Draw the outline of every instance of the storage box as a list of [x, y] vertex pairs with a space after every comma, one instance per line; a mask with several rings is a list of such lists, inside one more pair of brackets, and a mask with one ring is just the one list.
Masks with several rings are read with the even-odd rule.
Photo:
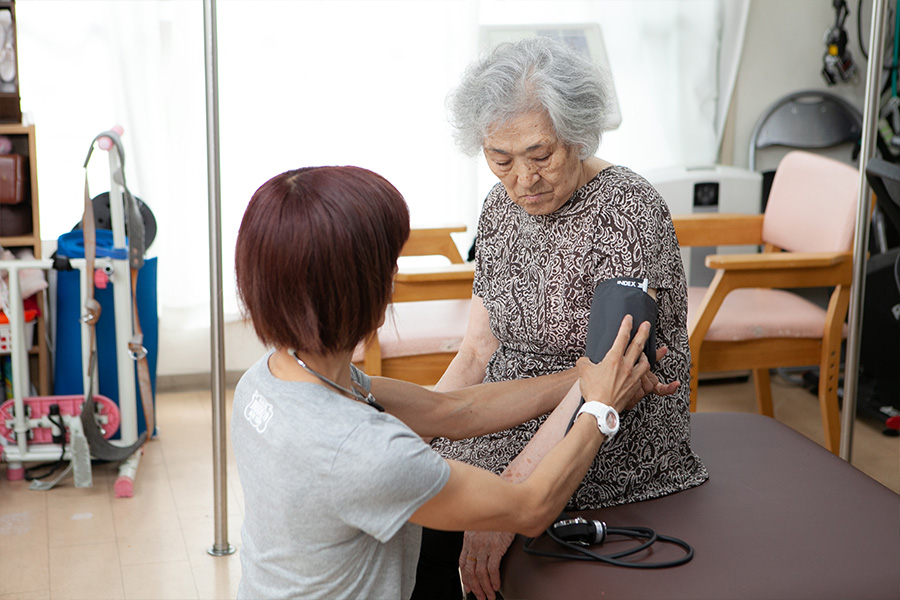
[[33, 217], [31, 204], [27, 202], [23, 202], [15, 205], [7, 204], [0, 204], [0, 236], [24, 236], [31, 235], [33, 228]]
[[[9, 354], [12, 347], [12, 335], [10, 331], [9, 323], [0, 325], [0, 354]], [[33, 319], [30, 321], [25, 321], [25, 349], [30, 350], [34, 345], [34, 325], [36, 321]]]
[[25, 200], [26, 184], [26, 157], [18, 154], [0, 154], [0, 204], [15, 205], [21, 204]]
[[[11, 353], [12, 344], [11, 327], [5, 314], [0, 311], [0, 355], [7, 355]], [[36, 322], [36, 311], [26, 311], [25, 318], [25, 335], [26, 349], [30, 351], [34, 343], [34, 330]]]

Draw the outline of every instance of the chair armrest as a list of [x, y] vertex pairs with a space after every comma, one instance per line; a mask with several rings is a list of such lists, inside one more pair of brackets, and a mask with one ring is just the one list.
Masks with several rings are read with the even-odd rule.
[[447, 257], [453, 264], [460, 264], [464, 262], [450, 234], [466, 232], [466, 225], [453, 226], [429, 228], [415, 228], [410, 231], [410, 237], [401, 252], [401, 256], [420, 256], [439, 255]]
[[752, 245], [762, 245], [762, 229], [763, 215], [752, 215], [721, 213], [706, 214], [673, 215], [672, 219], [675, 226], [679, 244], [686, 247], [693, 246]]
[[707, 256], [705, 260], [706, 266], [713, 269], [737, 270], [742, 269], [776, 269], [799, 268], [818, 268], [831, 267], [852, 259], [852, 254], [848, 252], [841, 253], [831, 252], [806, 253], [801, 252], [771, 252], [767, 253], [737, 254], [724, 254]]
[[811, 253], [789, 252], [770, 252], [768, 253], [720, 255], [707, 256], [705, 262], [707, 267], [722, 271], [724, 276], [733, 280], [733, 287], [811, 287], [849, 284], [852, 278], [852, 252], [839, 253], [831, 252]]
[[467, 229], [466, 225], [462, 224], [456, 224], [454, 225], [448, 225], [437, 227], [416, 227], [411, 229], [411, 234], [416, 231], [416, 234], [441, 236], [453, 233], [458, 233], [465, 232]]
[[444, 266], [437, 268], [408, 268], [398, 272], [395, 277], [395, 286], [392, 301], [397, 302], [448, 299], [471, 299], [475, 268], [473, 263], [463, 263]]

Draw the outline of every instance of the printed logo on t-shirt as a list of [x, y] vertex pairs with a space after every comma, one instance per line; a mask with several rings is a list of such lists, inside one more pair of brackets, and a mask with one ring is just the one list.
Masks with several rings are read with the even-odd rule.
[[270, 420], [273, 415], [273, 407], [258, 391], [254, 391], [250, 401], [244, 411], [244, 416], [259, 433], [264, 433]]

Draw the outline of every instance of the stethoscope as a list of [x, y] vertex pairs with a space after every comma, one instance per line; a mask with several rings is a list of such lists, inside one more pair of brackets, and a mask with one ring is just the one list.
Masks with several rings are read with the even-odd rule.
[[380, 412], [385, 412], [384, 407], [377, 402], [371, 392], [364, 396], [363, 393], [355, 389], [351, 390], [340, 385], [331, 380], [309, 367], [297, 354], [295, 350], [291, 349], [288, 352], [302, 368], [319, 379], [326, 384], [348, 398], [368, 404]]

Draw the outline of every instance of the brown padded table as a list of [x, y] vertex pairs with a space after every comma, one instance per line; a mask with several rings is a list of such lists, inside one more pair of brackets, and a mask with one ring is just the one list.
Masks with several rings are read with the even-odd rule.
[[[523, 550], [523, 538], [518, 536], [502, 565], [501, 592], [506, 599], [716, 599], [900, 599], [900, 496], [792, 429], [769, 417], [742, 413], [696, 413], [692, 415], [692, 446], [708, 468], [711, 477], [703, 485], [658, 499], [604, 509], [572, 513], [606, 522], [609, 527], [643, 526], [690, 543], [696, 554], [686, 565], [661, 569], [639, 569], [527, 555]], [[656, 543], [650, 561], [663, 561], [684, 556], [680, 547]], [[534, 548], [556, 551], [562, 550], [545, 535], [535, 541]], [[623, 548], [623, 542], [591, 547], [602, 554]]]

